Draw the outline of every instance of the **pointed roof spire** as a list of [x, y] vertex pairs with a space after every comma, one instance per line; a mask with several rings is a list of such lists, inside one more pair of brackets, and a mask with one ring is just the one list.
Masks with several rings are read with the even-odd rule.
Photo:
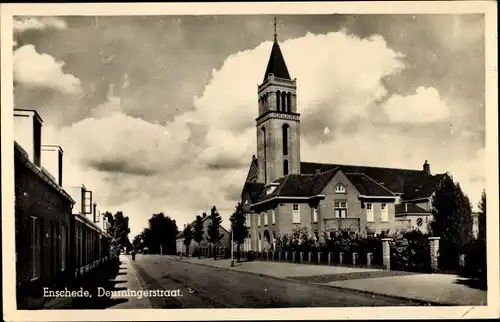
[[274, 42], [277, 42], [277, 27], [276, 16], [274, 16]]
[[273, 45], [268, 63], [264, 77], [264, 82], [268, 77], [268, 75], [272, 73], [276, 77], [291, 80], [286, 64], [277, 39], [277, 26], [276, 17], [274, 17], [274, 40]]

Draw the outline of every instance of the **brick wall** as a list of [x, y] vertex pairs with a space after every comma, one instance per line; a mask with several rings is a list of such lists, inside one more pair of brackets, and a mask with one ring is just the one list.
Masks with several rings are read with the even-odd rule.
[[71, 242], [72, 238], [71, 207], [71, 202], [60, 194], [57, 190], [48, 184], [25, 165], [16, 152], [15, 167], [15, 201], [16, 231], [16, 249], [17, 261], [16, 265], [18, 282], [25, 282], [31, 280], [32, 255], [30, 244], [31, 238], [30, 225], [31, 215], [41, 219], [41, 269], [39, 281], [43, 283], [49, 283], [61, 276], [61, 240], [60, 234], [62, 225], [66, 226], [66, 273], [71, 269]]
[[[373, 207], [374, 218], [374, 222], [367, 222], [366, 210], [359, 198], [359, 193], [355, 186], [349, 181], [345, 174], [340, 171], [339, 170], [325, 187], [321, 193], [325, 195], [325, 199], [319, 202], [318, 209], [318, 220], [319, 230], [327, 232], [346, 228], [345, 224], [352, 228], [353, 230], [357, 230], [359, 225], [359, 234], [366, 235], [367, 231], [372, 231], [378, 234], [385, 230], [394, 228], [395, 212], [394, 203], [383, 200], [376, 200], [364, 201], [367, 203], [372, 203]], [[334, 217], [334, 201], [347, 202], [347, 218], [356, 218], [359, 224], [354, 221], [336, 220]], [[381, 219], [381, 204], [386, 202], [388, 209], [388, 221], [384, 223]], [[346, 193], [336, 193], [335, 189], [338, 184], [342, 184], [346, 189]]]
[[[347, 218], [359, 218], [361, 227], [366, 220], [366, 215], [362, 211], [360, 202], [358, 198], [359, 192], [355, 187], [341, 171], [339, 170], [325, 187], [321, 193], [325, 195], [325, 199], [319, 202], [318, 209], [318, 219], [320, 230], [326, 232], [334, 230], [339, 231], [338, 221], [335, 220], [334, 213], [334, 201], [347, 202]], [[335, 189], [338, 184], [342, 184], [346, 189], [346, 194], [341, 194], [335, 193]]]

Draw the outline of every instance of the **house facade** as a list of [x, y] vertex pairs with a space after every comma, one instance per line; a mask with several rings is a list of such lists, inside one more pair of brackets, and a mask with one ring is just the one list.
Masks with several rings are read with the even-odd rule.
[[294, 228], [300, 226], [306, 227], [310, 237], [330, 236], [336, 232], [344, 230], [364, 236], [373, 236], [385, 233], [418, 229], [425, 233], [431, 218], [430, 206], [434, 190], [447, 174], [431, 174], [429, 162], [425, 161], [421, 169], [402, 169], [320, 163], [302, 162], [300, 151], [300, 115], [297, 111], [297, 81], [291, 78], [275, 34], [270, 56], [263, 80], [257, 91], [258, 113], [256, 120], [257, 154], [253, 156], [241, 195], [243, 206], [248, 213], [246, 223], [251, 235], [244, 243], [244, 250], [262, 251], [273, 248], [277, 237], [284, 234], [291, 234]]
[[[176, 248], [177, 252], [184, 254], [191, 254], [200, 247], [204, 248], [210, 246], [210, 245], [207, 239], [208, 233], [208, 228], [211, 222], [208, 216], [204, 212], [202, 216], [203, 228], [204, 233], [203, 236], [203, 240], [198, 244], [194, 239], [194, 231], [196, 223], [196, 220], [190, 223], [191, 228], [193, 232], [193, 238], [187, 249], [184, 243], [184, 234], [183, 232], [187, 225], [184, 225], [184, 229], [176, 235]], [[218, 247], [230, 247], [231, 239], [231, 235], [224, 227], [220, 226], [219, 231], [223, 236], [218, 245]]]

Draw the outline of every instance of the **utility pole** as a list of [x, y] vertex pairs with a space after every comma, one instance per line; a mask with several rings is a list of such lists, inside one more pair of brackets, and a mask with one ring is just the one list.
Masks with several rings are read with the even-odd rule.
[[230, 267], [235, 267], [234, 260], [234, 244], [233, 235], [233, 231], [231, 228], [231, 262]]

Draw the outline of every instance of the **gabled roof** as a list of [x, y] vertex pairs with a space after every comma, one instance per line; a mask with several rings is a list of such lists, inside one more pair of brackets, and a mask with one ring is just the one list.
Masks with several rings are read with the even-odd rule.
[[370, 196], [394, 196], [394, 194], [386, 188], [381, 185], [363, 173], [348, 173], [346, 175], [350, 182], [354, 185], [361, 195]]
[[[185, 228], [184, 228], [176, 235], [176, 239], [182, 238], [184, 237], [183, 234]], [[225, 233], [229, 234], [228, 230], [221, 225], [219, 227], [219, 231], [223, 230], [221, 231], [224, 233]], [[194, 230], [195, 225], [196, 223], [196, 219], [189, 224], [187, 225], [189, 226]], [[208, 213], [205, 217], [202, 217], [202, 222], [205, 222], [209, 217]]]
[[311, 197], [319, 195], [323, 189], [328, 183], [338, 169], [334, 169], [323, 173], [313, 174], [289, 174], [274, 181], [278, 185], [274, 191], [268, 194], [266, 193], [265, 189], [263, 189], [257, 201], [260, 202], [271, 199], [278, 196], [285, 197]]
[[404, 193], [404, 199], [408, 200], [412, 199], [429, 198], [433, 193], [437, 185], [442, 181], [446, 174], [437, 174], [432, 176], [430, 175], [423, 176], [419, 178], [412, 178], [406, 182]]
[[257, 158], [255, 158], [255, 154], [253, 157], [252, 155], [252, 160], [250, 165], [248, 174], [246, 179], [245, 182], [254, 182], [257, 180], [258, 176], [258, 167]]
[[277, 40], [273, 41], [273, 46], [271, 52], [266, 70], [264, 77], [263, 82], [268, 78], [268, 75], [272, 73], [276, 77], [284, 79], [291, 80], [284, 58]]
[[250, 198], [250, 202], [252, 203], [258, 200], [260, 194], [264, 188], [265, 184], [264, 183], [252, 182], [246, 182], [243, 189], [242, 196], [242, 198], [245, 193], [248, 193]]
[[[183, 227], [185, 228], [181, 230], [176, 236], [176, 238], [180, 238], [183, 237], [183, 232], [186, 227]], [[196, 219], [189, 224], [186, 226], [190, 226], [193, 230], [194, 228], [196, 223]], [[204, 222], [208, 217], [208, 215], [204, 216], [206, 217], [201, 216], [202, 218], [202, 222]]]
[[[257, 201], [263, 201], [271, 198], [275, 196], [303, 197], [317, 195], [321, 192], [338, 170], [342, 170], [355, 187], [358, 189], [361, 195], [374, 196], [393, 196], [396, 194], [402, 194], [402, 198], [406, 200], [424, 198], [429, 198], [432, 194], [438, 184], [446, 174], [440, 174], [432, 175], [427, 173], [422, 170], [387, 168], [352, 165], [346, 165], [319, 163], [301, 162], [301, 174], [290, 174], [274, 182], [279, 184], [273, 193], [266, 195], [264, 191], [264, 184], [245, 185], [244, 189], [251, 189], [254, 197], [260, 188], [261, 190]], [[257, 160], [253, 157], [247, 177], [246, 182], [256, 183], [257, 178], [258, 169]]]
[[428, 213], [430, 212], [421, 207], [415, 204], [411, 203], [402, 203], [400, 204], [396, 204], [395, 207], [395, 214], [399, 215], [410, 214], [421, 214]]
[[345, 173], [362, 173], [370, 178], [393, 193], [399, 193], [403, 194], [403, 199], [413, 199], [430, 197], [436, 186], [446, 174], [430, 175], [422, 170], [387, 168], [352, 165], [346, 165], [318, 163], [301, 162], [301, 173], [315, 173], [317, 170], [322, 172], [330, 169], [337, 168], [341, 169]]

